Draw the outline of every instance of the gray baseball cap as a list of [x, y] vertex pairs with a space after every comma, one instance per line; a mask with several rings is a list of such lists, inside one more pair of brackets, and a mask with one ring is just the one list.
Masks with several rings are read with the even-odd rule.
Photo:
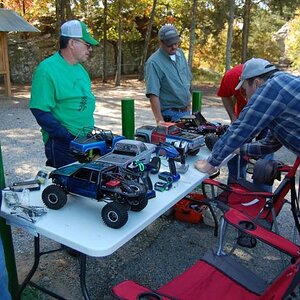
[[236, 87], [235, 90], [239, 90], [245, 81], [245, 80], [265, 74], [273, 70], [277, 69], [275, 65], [273, 65], [270, 61], [259, 58], [252, 58], [244, 63], [243, 69], [241, 74], [239, 83]]
[[164, 42], [167, 46], [171, 46], [173, 44], [179, 43], [180, 39], [179, 35], [176, 29], [173, 25], [169, 24], [166, 24], [161, 27], [158, 33], [159, 39]]

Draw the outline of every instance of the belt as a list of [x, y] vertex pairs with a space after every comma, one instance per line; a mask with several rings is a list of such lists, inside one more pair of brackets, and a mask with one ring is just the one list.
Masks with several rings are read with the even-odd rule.
[[165, 110], [170, 110], [178, 112], [187, 112], [188, 111], [188, 107], [186, 106], [187, 107], [177, 108], [169, 108]]

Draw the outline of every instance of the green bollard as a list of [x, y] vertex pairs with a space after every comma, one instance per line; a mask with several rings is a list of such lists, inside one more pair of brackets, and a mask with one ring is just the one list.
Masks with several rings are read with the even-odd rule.
[[202, 104], [202, 92], [200, 91], [193, 91], [192, 96], [192, 113], [201, 112]]
[[[16, 299], [17, 297], [18, 285], [18, 281], [16, 265], [13, 244], [12, 235], [10, 226], [6, 225], [5, 219], [1, 218], [0, 219], [0, 233], [3, 245], [6, 264], [9, 280], [9, 290], [11, 294], [12, 299]], [[2, 157], [1, 144], [0, 145], [0, 188], [5, 188], [5, 181], [3, 163]]]
[[134, 107], [134, 99], [122, 99], [121, 105], [122, 107], [122, 135], [126, 137], [128, 139], [134, 139], [135, 130], [135, 126]]

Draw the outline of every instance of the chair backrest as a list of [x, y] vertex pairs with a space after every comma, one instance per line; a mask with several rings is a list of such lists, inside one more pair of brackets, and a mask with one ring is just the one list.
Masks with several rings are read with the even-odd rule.
[[232, 207], [248, 214], [255, 218], [259, 213], [259, 218], [266, 220], [271, 224], [274, 222], [271, 209], [272, 207], [276, 217], [281, 210], [284, 203], [286, 195], [291, 191], [291, 201], [294, 206], [297, 206], [297, 199], [295, 199], [295, 176], [300, 164], [300, 158], [297, 157], [292, 166], [286, 165], [282, 165], [278, 167], [278, 172], [286, 173], [279, 185], [273, 193], [263, 191], [258, 188], [257, 185], [244, 179], [237, 180], [227, 185], [212, 179], [207, 179], [203, 181], [203, 192], [206, 197], [211, 198], [207, 193], [207, 186], [216, 186], [220, 191], [220, 193], [216, 193], [215, 198], [227, 204]]

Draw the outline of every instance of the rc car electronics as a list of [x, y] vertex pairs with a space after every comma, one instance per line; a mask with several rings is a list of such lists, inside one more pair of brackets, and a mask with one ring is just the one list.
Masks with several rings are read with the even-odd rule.
[[174, 174], [169, 173], [171, 172], [163, 171], [165, 172], [160, 172], [158, 175], [159, 179], [169, 182], [176, 182], [180, 179], [180, 175], [178, 173]]
[[161, 192], [170, 190], [172, 186], [172, 182], [165, 182], [167, 181], [162, 182], [158, 181], [160, 182], [156, 182], [154, 185], [154, 189], [157, 191], [160, 191]]
[[162, 172], [158, 174], [158, 178], [167, 182], [171, 182], [172, 184], [173, 180], [173, 177], [170, 172]]

